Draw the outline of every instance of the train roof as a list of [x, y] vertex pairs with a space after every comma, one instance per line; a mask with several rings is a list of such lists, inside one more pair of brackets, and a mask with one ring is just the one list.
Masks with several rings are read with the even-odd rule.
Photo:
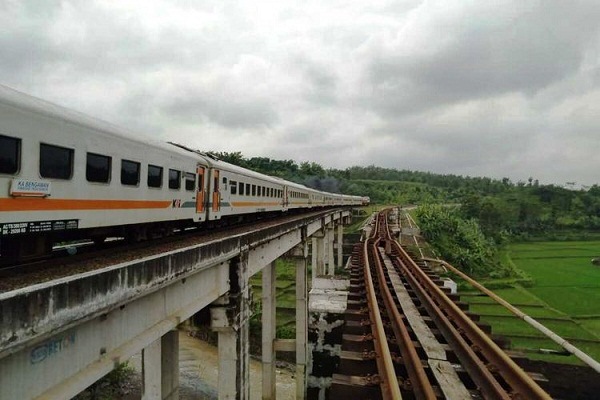
[[215, 158], [209, 158], [208, 162], [211, 167], [215, 167], [219, 169], [236, 173], [245, 176], [249, 177], [263, 180], [278, 184], [288, 184], [290, 183], [282, 179], [264, 174], [254, 171], [232, 164], [226, 162]]
[[[146, 134], [131, 131], [110, 123], [77, 111], [71, 110], [53, 103], [26, 94], [0, 84], [0, 104], [41, 115], [70, 124], [78, 125], [84, 128], [90, 129], [102, 134], [114, 136], [131, 141], [137, 142], [141, 142], [147, 145], [164, 150], [175, 152], [185, 156], [190, 156], [190, 154], [182, 149], [178, 149], [163, 141], [157, 140]], [[206, 157], [196, 155], [199, 159], [206, 162]]]

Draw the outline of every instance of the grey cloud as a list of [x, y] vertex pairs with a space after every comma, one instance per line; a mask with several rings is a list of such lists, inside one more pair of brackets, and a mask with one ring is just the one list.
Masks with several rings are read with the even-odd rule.
[[206, 149], [245, 151], [247, 155], [311, 161], [342, 168], [354, 164], [368, 164], [451, 173], [527, 179], [528, 175], [551, 182], [577, 181], [589, 183], [598, 182], [597, 134], [600, 97], [600, 24], [600, 4], [596, 1], [495, 1], [427, 0], [287, 3], [223, 1], [153, 0], [141, 6], [131, 2], [21, 1], [0, 1], [0, 82], [38, 96], [140, 132]]
[[[422, 43], [428, 50], [416, 49], [404, 45], [403, 31], [390, 43], [372, 50], [372, 59], [366, 63], [365, 82], [373, 88], [374, 95], [368, 101], [374, 100], [376, 108], [387, 115], [407, 114], [453, 102], [489, 97], [515, 91], [531, 95], [553, 83], [565, 78], [579, 69], [589, 40], [597, 36], [600, 5], [585, 1], [585, 7], [577, 7], [571, 4], [553, 2], [551, 7], [541, 3], [534, 7], [532, 2], [519, 2], [512, 4], [505, 2], [504, 9], [521, 10], [517, 13], [500, 11], [497, 20], [479, 21], [490, 16], [485, 13], [479, 14], [476, 7], [471, 15], [458, 14], [456, 18], [469, 18], [469, 21], [425, 21], [423, 30], [433, 29], [435, 33], [425, 37], [423, 41], [439, 39], [440, 43]], [[442, 27], [429, 26], [437, 22], [445, 22], [448, 32], [441, 32]]]
[[275, 109], [267, 100], [254, 97], [239, 96], [234, 92], [219, 93], [219, 90], [206, 91], [201, 88], [182, 92], [169, 99], [165, 106], [165, 112], [187, 123], [201, 123], [204, 118], [225, 127], [234, 129], [258, 127], [273, 124], [278, 120], [278, 115]]

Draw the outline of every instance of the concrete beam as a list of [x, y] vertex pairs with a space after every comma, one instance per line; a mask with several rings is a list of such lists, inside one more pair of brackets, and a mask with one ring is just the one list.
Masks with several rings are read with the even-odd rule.
[[248, 251], [249, 276], [253, 275], [286, 253], [301, 242], [303, 236], [302, 229], [296, 229], [271, 240], [264, 242], [252, 247]]
[[[60, 331], [40, 341], [33, 343], [22, 351], [14, 352], [0, 360], [0, 399], [53, 399], [73, 397], [112, 370], [116, 365], [127, 360], [161, 337], [228, 290], [228, 273], [227, 264], [222, 264], [213, 268], [202, 271], [192, 276], [171, 282], [176, 286], [167, 286], [97, 317], [64, 331]], [[33, 375], [37, 379], [30, 379]]]

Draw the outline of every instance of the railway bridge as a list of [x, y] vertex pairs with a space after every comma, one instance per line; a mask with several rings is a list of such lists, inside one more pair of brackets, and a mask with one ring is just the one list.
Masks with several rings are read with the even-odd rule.
[[[10, 288], [0, 281], [0, 399], [70, 399], [136, 354], [142, 354], [142, 399], [179, 399], [179, 325], [195, 315], [210, 315], [210, 328], [218, 334], [218, 399], [250, 399], [249, 328], [253, 310], [250, 278], [261, 271], [261, 328], [262, 399], [276, 399], [275, 356], [278, 351], [295, 351], [296, 360], [296, 399], [358, 398], [408, 399], [550, 399], [546, 377], [534, 371], [524, 371], [518, 364], [520, 355], [504, 350], [477, 317], [462, 308], [454, 282], [440, 279], [425, 261], [435, 261], [412, 252], [418, 251], [416, 225], [402, 222], [397, 209], [385, 210], [364, 222], [362, 237], [345, 263], [342, 252], [343, 226], [351, 221], [351, 210], [340, 208], [292, 215], [170, 241], [149, 243], [146, 247], [93, 258], [75, 259], [53, 266], [46, 277], [44, 268], [29, 281], [25, 276], [9, 278], [21, 288]], [[276, 339], [276, 260], [281, 257], [295, 260], [295, 309], [296, 339], [290, 340]], [[600, 364], [554, 334], [554, 340], [598, 372]], [[344, 266], [347, 279], [333, 276]], [[405, 239], [415, 240], [415, 247], [400, 243]], [[444, 263], [460, 277], [461, 272]], [[529, 317], [528, 324], [538, 324]]]
[[[219, 382], [218, 387], [219, 399], [249, 399], [249, 320], [252, 312], [249, 278], [262, 271], [262, 390], [264, 399], [275, 399], [275, 353], [277, 349], [296, 350], [297, 398], [304, 398], [306, 393], [307, 337], [307, 265], [312, 264], [312, 277], [332, 275], [335, 268], [342, 265], [342, 225], [351, 221], [351, 211], [345, 208], [291, 216], [257, 223], [247, 229], [231, 229], [219, 235], [205, 235], [174, 246], [152, 246], [143, 252], [83, 261], [64, 277], [41, 277], [38, 282], [29, 282], [22, 287], [0, 293], [0, 399], [67, 399], [76, 395], [135, 354], [142, 353], [142, 399], [177, 399], [179, 388], [177, 326], [203, 309], [210, 308], [210, 327], [218, 333]], [[296, 339], [285, 341], [275, 339], [275, 260], [283, 256], [296, 259]]]

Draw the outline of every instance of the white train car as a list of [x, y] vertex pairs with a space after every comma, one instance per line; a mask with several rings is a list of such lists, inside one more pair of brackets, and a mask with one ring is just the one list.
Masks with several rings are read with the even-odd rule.
[[310, 189], [304, 186], [242, 168], [208, 157], [204, 154], [181, 145], [159, 142], [143, 138], [109, 124], [0, 86], [0, 263], [39, 257], [49, 253], [54, 242], [84, 238], [102, 242], [107, 236], [124, 236], [136, 241], [170, 234], [174, 228], [203, 223], [207, 226], [240, 218], [248, 214], [285, 212], [289, 210], [341, 205], [359, 204], [365, 200]]
[[312, 190], [303, 185], [291, 182], [287, 182], [287, 203], [288, 209], [297, 209], [310, 208], [312, 205], [310, 199], [310, 195]]
[[269, 213], [285, 211], [284, 203], [285, 181], [249, 170], [218, 160], [209, 160], [211, 168], [212, 183], [219, 185], [220, 201], [217, 215], [212, 204], [213, 213], [210, 218], [217, 218], [256, 213]]
[[[21, 255], [47, 252], [53, 241], [68, 239], [76, 231], [87, 230], [86, 236], [99, 240], [114, 232], [113, 226], [137, 226], [129, 233], [143, 239], [146, 235], [166, 232], [174, 221], [203, 222], [207, 217], [199, 194], [208, 190], [208, 182], [203, 178], [209, 169], [206, 160], [165, 143], [139, 140], [128, 133], [113, 126], [0, 86], [0, 247], [0, 254], [4, 257], [9, 251]], [[11, 240], [24, 235], [31, 237], [27, 240]]]

